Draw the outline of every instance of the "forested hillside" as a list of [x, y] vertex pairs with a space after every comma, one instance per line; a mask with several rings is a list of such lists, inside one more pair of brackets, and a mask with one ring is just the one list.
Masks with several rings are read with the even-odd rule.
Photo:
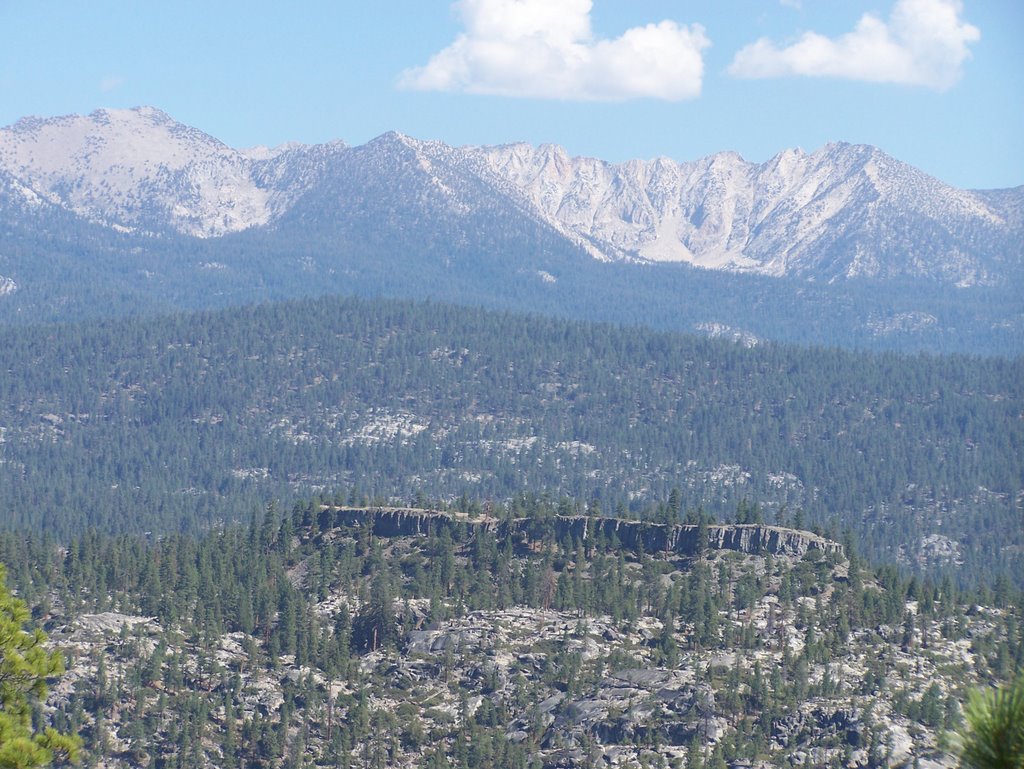
[[[1003, 581], [996, 591], [960, 592], [949, 577], [939, 582], [901, 577], [895, 568], [868, 569], [851, 540], [844, 549], [826, 541], [801, 555], [767, 550], [745, 553], [714, 548], [712, 538], [690, 555], [630, 548], [598, 526], [560, 533], [552, 524], [559, 507], [522, 493], [505, 506], [474, 500], [447, 515], [406, 511], [436, 522], [414, 536], [380, 536], [371, 510], [324, 518], [315, 499], [299, 503], [283, 518], [272, 509], [206, 535], [151, 538], [86, 533], [60, 549], [40, 537], [0, 533], [0, 560], [10, 563], [11, 581], [68, 656], [68, 669], [33, 720], [82, 735], [86, 767], [405, 767], [423, 769], [637, 767], [900, 766], [949, 767], [965, 693], [985, 682], [1005, 681], [1024, 663], [1019, 595]], [[466, 523], [520, 521], [518, 530]]]
[[357, 495], [409, 501], [419, 495], [456, 500], [462, 494], [501, 501], [525, 488], [554, 500], [569, 494], [609, 513], [647, 515], [674, 490], [678, 511], [700, 508], [724, 518], [744, 499], [757, 500], [765, 520], [858, 534], [868, 557], [936, 571], [953, 566], [967, 584], [1022, 573], [1021, 480], [1024, 476], [1023, 360], [855, 353], [764, 344], [753, 346], [606, 325], [577, 323], [427, 303], [322, 299], [191, 315], [62, 326], [3, 329], [0, 380], [0, 497], [4, 526], [42, 529], [61, 539], [82, 530], [171, 532], [245, 517], [274, 497], [287, 504], [297, 496], [356, 488]]

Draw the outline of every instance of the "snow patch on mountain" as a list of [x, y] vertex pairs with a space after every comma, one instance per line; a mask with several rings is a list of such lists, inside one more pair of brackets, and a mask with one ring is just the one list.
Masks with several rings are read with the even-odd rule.
[[553, 284], [557, 282], [557, 278], [550, 273], [544, 270], [539, 270], [535, 272], [544, 284]]

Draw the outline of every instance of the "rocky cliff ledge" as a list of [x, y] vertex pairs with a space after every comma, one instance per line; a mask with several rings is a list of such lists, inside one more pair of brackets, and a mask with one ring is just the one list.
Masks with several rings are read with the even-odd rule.
[[711, 525], [706, 527], [706, 541], [702, 543], [701, 528], [695, 525], [670, 525], [641, 521], [580, 516], [556, 516], [533, 519], [500, 519], [484, 516], [472, 518], [463, 514], [413, 508], [380, 507], [364, 508], [323, 506], [318, 521], [321, 532], [338, 527], [372, 525], [375, 536], [385, 537], [425, 535], [445, 529], [455, 529], [491, 531], [496, 535], [538, 540], [550, 535], [560, 539], [567, 537], [583, 541], [597, 536], [609, 541], [618, 541], [622, 546], [635, 551], [642, 549], [647, 553], [664, 552], [687, 556], [696, 555], [702, 547], [712, 550], [731, 550], [749, 554], [768, 554], [802, 557], [809, 549], [826, 554], [844, 554], [840, 544], [809, 532], [768, 525]]

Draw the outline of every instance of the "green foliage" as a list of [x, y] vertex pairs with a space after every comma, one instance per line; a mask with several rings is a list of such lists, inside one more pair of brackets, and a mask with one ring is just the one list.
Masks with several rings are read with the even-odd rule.
[[[695, 686], [714, 689], [712, 711], [730, 720], [724, 748], [704, 750], [695, 737], [686, 765], [715, 766], [772, 753], [773, 725], [812, 700], [827, 713], [877, 695], [903, 663], [884, 649], [901, 640], [908, 594], [927, 604], [934, 639], [941, 624], [974, 638], [978, 669], [1012, 667], [1022, 654], [1019, 612], [1009, 607], [970, 627], [961, 612], [981, 596], [906, 576], [891, 568], [852, 572], [837, 580], [828, 559], [745, 556], [708, 547], [700, 560], [624, 548], [615, 535], [557, 536], [555, 513], [584, 509], [579, 501], [519, 495], [507, 503], [463, 501], [495, 518], [530, 517], [522, 538], [459, 524], [430, 526], [417, 537], [387, 537], [370, 525], [321, 516], [320, 499], [298, 503], [284, 517], [271, 505], [246, 525], [226, 525], [201, 534], [152, 537], [86, 533], [61, 549], [37, 536], [0, 532], [0, 560], [12, 555], [10, 575], [20, 594], [32, 593], [37, 610], [51, 603], [69, 628], [75, 615], [109, 611], [156, 617], [157, 623], [107, 634], [93, 647], [69, 696], [54, 703], [53, 726], [83, 734], [85, 759], [165, 766], [388, 766], [401, 752], [423, 755], [423, 766], [526, 767], [553, 733], [536, 705], [558, 690], [566, 696], [566, 718], [616, 673], [643, 668], [692, 669]], [[937, 684], [924, 676], [901, 692], [881, 695], [928, 731], [955, 728], [957, 709]], [[533, 641], [515, 674], [488, 663], [522, 632], [496, 615], [503, 610], [522, 619], [526, 607], [563, 613], [560, 633]], [[457, 625], [479, 609], [475, 631], [502, 641], [410, 652], [411, 631]], [[692, 735], [672, 726], [677, 710], [658, 706], [637, 732], [621, 732], [613, 738], [648, 747], [689, 742]], [[870, 661], [862, 690], [854, 692], [839, 676], [846, 644]], [[604, 731], [580, 735], [585, 756], [613, 733], [621, 715], [610, 712]], [[270, 708], [253, 704], [268, 681], [280, 682], [281, 701]], [[785, 640], [794, 624], [806, 641], [795, 653]], [[528, 737], [515, 745], [505, 736], [514, 721]], [[751, 610], [768, 606], [764, 629], [755, 628]], [[595, 658], [581, 653], [595, 644], [608, 650]], [[400, 703], [393, 715], [378, 706], [384, 700]], [[882, 753], [882, 735], [871, 743]]]
[[587, 509], [667, 519], [705, 506], [718, 518], [851, 528], [867, 557], [876, 560], [903, 544], [913, 557], [923, 537], [937, 532], [961, 545], [959, 574], [966, 583], [1021, 580], [1024, 534], [1014, 505], [1024, 476], [1024, 422], [1017, 418], [1024, 395], [1024, 360], [911, 357], [760, 345], [750, 350], [726, 341], [490, 312], [426, 303], [323, 299], [170, 318], [0, 330], [5, 365], [0, 372], [5, 461], [0, 464], [1, 526], [43, 529], [64, 540], [88, 527], [164, 534], [242, 518], [277, 497], [286, 505], [315, 489], [350, 488], [373, 497], [509, 500], [529, 488], [588, 500]]
[[1024, 765], [1024, 674], [1019, 674], [1013, 682], [1000, 688], [972, 692], [965, 709], [966, 724], [962, 733], [961, 761], [973, 769], [1022, 769]]
[[6, 568], [0, 563], [0, 769], [26, 769], [45, 766], [56, 760], [72, 760], [76, 757], [79, 743], [77, 738], [48, 727], [39, 730], [33, 727], [33, 709], [47, 694], [47, 679], [60, 674], [64, 669], [63, 659], [59, 652], [46, 650], [46, 636], [40, 629], [26, 630], [30, 615], [25, 603], [11, 594], [6, 585]]

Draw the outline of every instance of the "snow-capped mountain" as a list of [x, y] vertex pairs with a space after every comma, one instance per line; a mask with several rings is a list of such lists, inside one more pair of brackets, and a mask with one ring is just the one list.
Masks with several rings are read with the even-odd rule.
[[316, 163], [310, 156], [326, 155], [335, 145], [323, 145], [312, 152], [292, 147], [238, 151], [198, 130], [181, 124], [160, 110], [143, 107], [129, 110], [98, 110], [87, 116], [68, 116], [46, 119], [26, 118], [0, 131], [0, 166], [40, 195], [88, 219], [120, 228], [169, 229], [195, 237], [214, 237], [270, 223], [274, 214], [286, 209], [295, 189], [292, 173], [281, 166], [300, 167]]
[[688, 263], [702, 268], [831, 281], [842, 278], [928, 278], [952, 285], [998, 284], [1021, 265], [1023, 189], [974, 193], [953, 188], [871, 146], [834, 143], [810, 153], [790, 149], [759, 165], [728, 151], [685, 163], [664, 158], [613, 164], [598, 159], [571, 157], [559, 146], [453, 147], [391, 133], [358, 148], [336, 143], [237, 150], [148, 106], [129, 110], [99, 110], [87, 116], [24, 119], [0, 131], [0, 171], [25, 200], [36, 198], [108, 227], [138, 232], [169, 231], [203, 239], [249, 230], [273, 230], [301, 219], [304, 233], [345, 233], [353, 216], [366, 224], [379, 215], [381, 239], [396, 231], [415, 242], [417, 227], [439, 227], [437, 218], [451, 218], [442, 228], [454, 242], [472, 237], [459, 228], [478, 226], [481, 211], [493, 219], [502, 208], [510, 226], [544, 229], [603, 261]]
[[824, 278], [857, 277], [926, 276], [964, 285], [997, 280], [989, 260], [1014, 240], [1020, 245], [1020, 230], [985, 196], [951, 187], [869, 146], [835, 143], [811, 153], [788, 149], [762, 165], [747, 162], [735, 153], [725, 152], [682, 164], [665, 158], [614, 165], [590, 158], [570, 158], [561, 147], [517, 145], [471, 150], [551, 223], [600, 258], [687, 262], [705, 268]]

